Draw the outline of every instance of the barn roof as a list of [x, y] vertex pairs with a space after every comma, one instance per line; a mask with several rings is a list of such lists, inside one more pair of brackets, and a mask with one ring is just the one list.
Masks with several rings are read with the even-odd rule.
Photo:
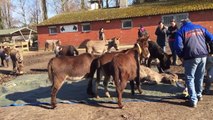
[[37, 32], [27, 27], [24, 27], [20, 28], [13, 28], [0, 30], [0, 37], [15, 36], [24, 35], [28, 35], [32, 33], [33, 34], [37, 33]]
[[72, 12], [60, 14], [53, 17], [39, 24], [38, 26], [54, 25], [59, 24], [77, 23], [82, 22], [87, 22], [103, 20], [109, 20], [123, 18], [123, 19], [128, 18], [146, 16], [154, 15], [167, 14], [178, 13], [194, 11], [207, 10], [212, 10], [213, 8], [213, 0], [197, 0], [191, 1], [181, 0], [175, 1], [162, 2], [148, 3], [142, 3], [144, 4], [130, 6], [126, 8], [121, 8], [101, 9], [86, 11]]

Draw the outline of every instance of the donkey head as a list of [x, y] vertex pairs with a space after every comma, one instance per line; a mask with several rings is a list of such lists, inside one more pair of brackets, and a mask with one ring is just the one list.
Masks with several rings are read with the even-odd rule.
[[120, 38], [115, 37], [113, 38], [112, 39], [108, 41], [108, 52], [113, 46], [116, 50], [120, 50], [119, 49], [120, 40], [119, 42]]
[[165, 53], [161, 56], [160, 63], [160, 67], [164, 70], [170, 69], [171, 61], [171, 59], [172, 55], [169, 55]]
[[149, 40], [149, 36], [147, 37], [138, 39], [136, 45], [138, 46], [141, 59], [142, 58], [149, 58], [150, 54], [148, 47], [149, 47], [148, 40]]

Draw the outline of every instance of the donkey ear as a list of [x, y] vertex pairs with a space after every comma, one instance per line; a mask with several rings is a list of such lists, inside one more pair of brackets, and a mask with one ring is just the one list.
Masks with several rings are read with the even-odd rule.
[[115, 40], [120, 40], [120, 36], [115, 38], [118, 38]]

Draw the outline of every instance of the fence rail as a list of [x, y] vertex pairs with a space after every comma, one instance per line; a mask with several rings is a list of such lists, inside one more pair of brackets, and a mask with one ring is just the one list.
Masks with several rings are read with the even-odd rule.
[[23, 50], [21, 51], [29, 51], [29, 46], [28, 42], [18, 42], [16, 43], [6, 43], [0, 44], [0, 48], [6, 47], [7, 46], [16, 48], [21, 49]]

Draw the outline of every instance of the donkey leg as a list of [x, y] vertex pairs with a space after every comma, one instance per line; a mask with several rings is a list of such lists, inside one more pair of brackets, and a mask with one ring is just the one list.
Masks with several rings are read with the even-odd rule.
[[91, 96], [94, 96], [93, 89], [92, 91], [93, 87], [93, 78], [87, 78], [89, 79], [88, 84], [87, 90], [87, 94]]
[[100, 70], [98, 68], [97, 73], [97, 78], [95, 84], [96, 82], [95, 87], [95, 93], [94, 93], [96, 98], [100, 98], [98, 94], [98, 87], [100, 83], [101, 78], [102, 76]]
[[123, 80], [121, 80], [121, 84], [120, 91], [118, 95], [118, 104], [120, 108], [123, 108], [124, 105], [122, 103], [122, 98], [123, 90], [126, 88], [127, 82]]
[[1, 57], [1, 64], [4, 68], [4, 59], [6, 58]]
[[140, 79], [136, 79], [136, 84], [139, 94], [142, 94], [142, 91], [140, 83]]
[[153, 58], [149, 57], [151, 58], [148, 58], [148, 62], [147, 65], [150, 69], [151, 65], [151, 62]]
[[9, 60], [6, 60], [6, 64], [8, 68], [9, 66]]
[[134, 87], [134, 80], [131, 80], [130, 82], [131, 90], [131, 94], [134, 95], [135, 94]]
[[[62, 78], [57, 78], [59, 79], [54, 79], [52, 87], [51, 96], [51, 105], [53, 109], [56, 107], [56, 96], [59, 90], [63, 84], [64, 79]], [[55, 76], [54, 78], [56, 78]]]
[[13, 73], [15, 74], [17, 71], [17, 61], [12, 60], [13, 68]]
[[109, 99], [111, 97], [108, 90], [108, 85], [110, 78], [110, 76], [105, 75], [104, 81], [103, 81], [105, 93], [105, 94]]

